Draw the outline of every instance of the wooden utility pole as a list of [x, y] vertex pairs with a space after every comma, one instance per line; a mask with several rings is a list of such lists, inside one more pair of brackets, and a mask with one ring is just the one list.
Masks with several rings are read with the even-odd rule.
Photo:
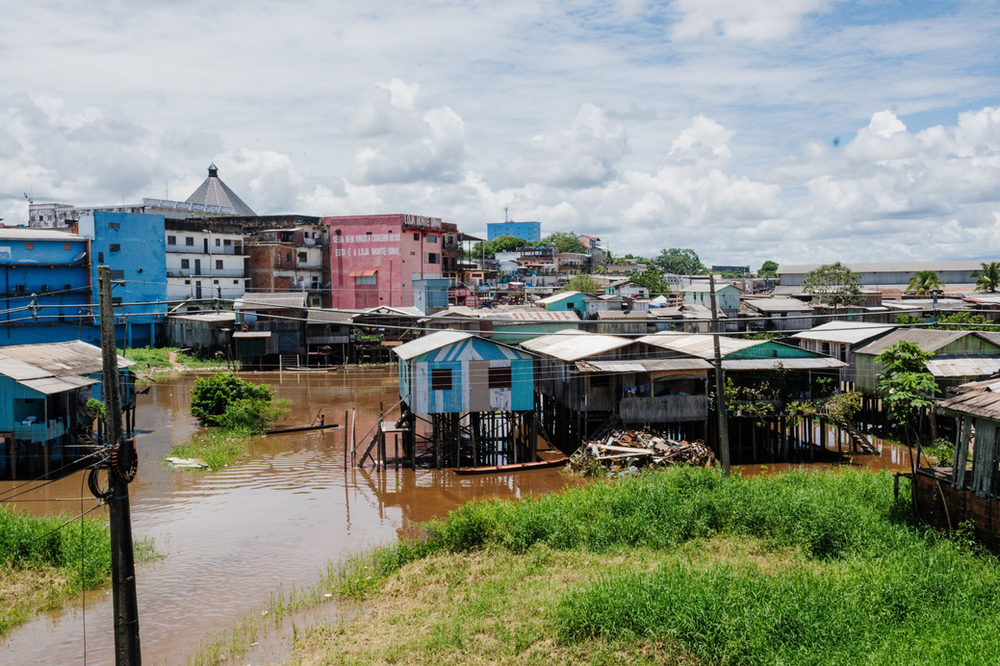
[[719, 325], [714, 274], [709, 271], [713, 343], [714, 353], [716, 405], [719, 442], [719, 455], [724, 474], [729, 477], [731, 471], [730, 454], [724, 388], [722, 361], [720, 348]]
[[[141, 666], [141, 662], [133, 544], [131, 528], [128, 481], [121, 479], [113, 461], [108, 479], [113, 491], [108, 499], [112, 561], [113, 604], [116, 666]], [[99, 266], [98, 271], [103, 375], [102, 388], [106, 418], [106, 446], [124, 448], [122, 432], [122, 415], [110, 270], [108, 266]]]

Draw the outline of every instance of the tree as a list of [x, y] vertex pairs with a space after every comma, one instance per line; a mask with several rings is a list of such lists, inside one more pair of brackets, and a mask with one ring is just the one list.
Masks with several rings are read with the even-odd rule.
[[914, 273], [905, 291], [908, 293], [913, 293], [917, 295], [927, 295], [937, 290], [941, 289], [944, 285], [935, 271], [931, 270], [922, 270]]
[[204, 424], [218, 426], [229, 429], [262, 432], [269, 425], [282, 416], [287, 410], [285, 401], [273, 402], [274, 392], [270, 386], [263, 384], [255, 384], [237, 377], [231, 373], [220, 373], [208, 378], [197, 378], [191, 392], [191, 413]]
[[645, 287], [650, 291], [650, 294], [661, 294], [670, 292], [670, 288], [659, 269], [654, 266], [647, 266], [646, 270], [637, 275], [633, 275], [630, 279], [635, 283]]
[[984, 291], [995, 294], [1000, 286], [1000, 262], [982, 262], [981, 269], [970, 274], [970, 278], [976, 278], [976, 285], [974, 291]]
[[520, 238], [507, 235], [503, 235], [498, 237], [491, 241], [481, 241], [475, 244], [470, 252], [465, 257], [469, 259], [494, 259], [497, 252], [506, 252], [513, 251], [521, 247], [531, 246], [535, 244]]
[[656, 262], [665, 273], [684, 275], [691, 275], [707, 273], [707, 268], [701, 263], [697, 254], [693, 249], [687, 248], [669, 248], [661, 251], [660, 255], [656, 258]]
[[595, 279], [589, 275], [582, 274], [575, 276], [569, 280], [561, 287], [560, 291], [575, 291], [585, 293], [593, 293], [600, 292], [601, 288]]
[[777, 278], [777, 273], [779, 266], [779, 264], [772, 260], [768, 260], [763, 262], [763, 263], [757, 274], [758, 277], [763, 278]]
[[555, 232], [542, 239], [541, 245], [546, 246], [552, 246], [557, 248], [558, 252], [563, 253], [581, 253], [585, 252], [585, 247], [574, 232]]
[[833, 264], [824, 265], [806, 273], [802, 286], [804, 291], [818, 297], [819, 302], [833, 305], [845, 305], [856, 304], [862, 300], [860, 282], [860, 275], [838, 262]]
[[[883, 366], [883, 371], [878, 378], [878, 388], [888, 417], [902, 435], [908, 446], [912, 445], [911, 434], [916, 435], [919, 431], [919, 423], [922, 410], [933, 406], [932, 398], [938, 390], [933, 375], [926, 370], [926, 363], [934, 355], [923, 350], [916, 343], [902, 341], [883, 351], [875, 360]], [[915, 462], [911, 452], [911, 464]]]

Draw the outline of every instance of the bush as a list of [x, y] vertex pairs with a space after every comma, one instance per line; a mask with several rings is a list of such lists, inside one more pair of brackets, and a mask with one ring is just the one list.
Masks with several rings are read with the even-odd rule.
[[[208, 378], [198, 378], [191, 390], [192, 399], [191, 410], [192, 414], [206, 425], [223, 425], [223, 418], [231, 406], [239, 404], [235, 411], [231, 412], [229, 418], [231, 422], [246, 418], [252, 421], [252, 417], [237, 414], [261, 403], [270, 406], [274, 393], [272, 388], [263, 384], [256, 384], [241, 379], [230, 373], [221, 373]], [[261, 414], [262, 408], [254, 407], [256, 414]]]

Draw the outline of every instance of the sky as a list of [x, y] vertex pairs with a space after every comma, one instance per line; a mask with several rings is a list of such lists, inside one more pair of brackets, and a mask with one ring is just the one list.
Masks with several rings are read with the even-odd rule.
[[484, 234], [487, 221], [541, 220], [543, 232], [571, 231], [599, 236], [615, 255], [655, 256], [662, 248], [692, 247], [707, 265], [848, 261], [1000, 259], [1000, 5], [993, 0], [936, 1], [898, 0], [701, 0], [572, 2], [411, 0], [396, 2], [74, 0], [69, 2], [3, 0], [0, 51], [0, 213], [6, 224], [27, 224], [27, 192], [37, 202], [102, 205], [152, 198], [187, 199], [216, 162], [220, 176], [259, 214], [345, 215], [402, 212], [443, 218], [470, 234]]

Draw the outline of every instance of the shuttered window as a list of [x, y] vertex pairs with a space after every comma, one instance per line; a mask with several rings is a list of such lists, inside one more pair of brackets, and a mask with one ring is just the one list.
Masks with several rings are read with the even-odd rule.
[[452, 369], [431, 369], [431, 378], [432, 390], [439, 391], [448, 391], [452, 390]]
[[490, 389], [510, 389], [512, 386], [512, 381], [511, 366], [504, 367], [490, 367], [488, 375], [488, 384]]

